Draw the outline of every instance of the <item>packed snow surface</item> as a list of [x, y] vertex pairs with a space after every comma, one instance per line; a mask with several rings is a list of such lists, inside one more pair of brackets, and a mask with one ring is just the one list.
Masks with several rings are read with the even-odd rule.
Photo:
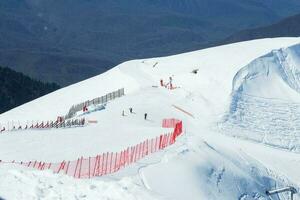
[[[16, 108], [0, 115], [0, 126], [34, 123], [44, 120], [52, 120], [67, 113], [72, 105], [96, 98], [121, 88], [125, 88], [125, 95], [108, 103], [105, 109], [85, 115], [88, 120], [98, 121], [83, 127], [42, 130], [11, 131], [0, 134], [0, 159], [6, 161], [19, 161], [40, 160], [54, 162], [65, 160], [74, 160], [81, 156], [93, 156], [107, 151], [116, 152], [145, 140], [153, 138], [169, 131], [161, 127], [161, 120], [167, 118], [177, 118], [183, 121], [184, 133], [175, 144], [138, 162], [112, 175], [85, 180], [80, 180], [47, 171], [37, 171], [12, 164], [0, 164], [0, 198], [7, 199], [161, 199], [189, 200], [210, 199], [239, 199], [243, 200], [258, 199], [272, 199], [265, 194], [267, 189], [290, 185], [298, 189], [300, 185], [300, 153], [299, 127], [300, 117], [300, 51], [299, 38], [274, 38], [249, 41], [211, 48], [173, 56], [129, 61], [121, 64], [105, 73], [59, 90]], [[175, 89], [171, 90], [160, 86], [161, 78], [166, 84], [169, 80], [172, 76], [172, 83]], [[271, 197], [274, 199], [286, 199], [288, 194]], [[148, 119], [144, 121], [144, 113], [148, 113]], [[133, 115], [127, 110], [133, 108]], [[121, 116], [124, 109], [125, 116]]]

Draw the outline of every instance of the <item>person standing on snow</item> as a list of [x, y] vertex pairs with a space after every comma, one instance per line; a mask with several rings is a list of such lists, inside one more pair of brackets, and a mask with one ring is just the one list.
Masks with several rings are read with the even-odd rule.
[[84, 104], [83, 111], [83, 112], [87, 112], [88, 110], [87, 106], [85, 105]]
[[144, 120], [147, 120], [147, 113], [145, 113], [144, 116]]
[[162, 78], [160, 81], [160, 85], [163, 86], [164, 86]]

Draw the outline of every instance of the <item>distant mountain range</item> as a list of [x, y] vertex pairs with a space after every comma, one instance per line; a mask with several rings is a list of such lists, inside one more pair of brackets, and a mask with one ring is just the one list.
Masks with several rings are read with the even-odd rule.
[[299, 14], [287, 18], [280, 21], [271, 25], [257, 28], [253, 29], [249, 29], [238, 32], [230, 36], [225, 39], [220, 41], [218, 44], [225, 44], [243, 41], [255, 39], [265, 38], [284, 37], [299, 37], [300, 35], [300, 14]]
[[0, 67], [0, 114], [13, 108], [23, 104], [60, 88], [56, 83], [44, 83], [40, 81], [34, 80], [26, 76], [21, 73], [16, 72], [8, 68], [4, 68]]
[[73, 83], [103, 72], [119, 63], [130, 59], [169, 55], [203, 48], [232, 34], [241, 30], [271, 24], [285, 17], [300, 13], [300, 0], [294, 0], [194, 0], [53, 0], [11, 0], [7, 1], [0, 1], [0, 65], [7, 66], [40, 80], [56, 82], [63, 86]]

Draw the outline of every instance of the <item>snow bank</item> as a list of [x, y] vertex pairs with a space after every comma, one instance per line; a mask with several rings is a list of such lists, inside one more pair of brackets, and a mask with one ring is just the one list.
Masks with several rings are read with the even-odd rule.
[[120, 180], [115, 180], [111, 179], [94, 181], [88, 180], [74, 179], [66, 176], [54, 174], [47, 172], [31, 171], [21, 168], [16, 167], [12, 170], [10, 166], [0, 165], [0, 175], [1, 179], [0, 186], [0, 198], [7, 199], [23, 199], [30, 200], [43, 199], [47, 200], [54, 199], [62, 199], [66, 200], [81, 199], [92, 199], [115, 200], [130, 200], [143, 199], [147, 200], [164, 199], [154, 193], [145, 189], [142, 184], [135, 184], [132, 178], [124, 178]]
[[[150, 189], [164, 194], [171, 199], [175, 200], [186, 199], [192, 200], [203, 199], [259, 199], [261, 200], [269, 198], [264, 194], [266, 190], [275, 186], [276, 181], [268, 176], [266, 169], [254, 160], [241, 152], [236, 153], [220, 146], [211, 146], [205, 141], [202, 140], [198, 141], [190, 141], [181, 146], [175, 151], [169, 151], [162, 159], [160, 164], [154, 164], [142, 170], [145, 182]], [[241, 160], [247, 160], [247, 162], [241, 162]]]
[[300, 94], [299, 96], [300, 88], [300, 43], [291, 47], [277, 50], [274, 50], [266, 55], [256, 59], [246, 66], [239, 71], [235, 76], [233, 82], [233, 91], [234, 95], [246, 94], [264, 98], [273, 98], [293, 101], [300, 102]]

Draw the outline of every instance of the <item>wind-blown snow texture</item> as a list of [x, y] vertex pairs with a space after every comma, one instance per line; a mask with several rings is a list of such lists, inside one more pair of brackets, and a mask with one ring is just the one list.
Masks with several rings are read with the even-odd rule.
[[[107, 104], [105, 109], [85, 116], [89, 119], [99, 121], [84, 127], [52, 130], [34, 130], [7, 132], [0, 135], [0, 158], [6, 161], [17, 160], [42, 160], [51, 162], [76, 159], [81, 156], [86, 157], [109, 151], [115, 152], [136, 144], [146, 139], [155, 137], [166, 131], [160, 127], [161, 119], [172, 118], [182, 119], [185, 132], [174, 145], [150, 156], [110, 176], [96, 178], [89, 180], [75, 180], [60, 174], [56, 175], [49, 172], [39, 172], [10, 165], [0, 165], [0, 197], [7, 199], [139, 199], [173, 199], [177, 200], [222, 199], [227, 200], [271, 199], [264, 194], [266, 189], [289, 185], [299, 188], [300, 184], [300, 154], [281, 149], [298, 151], [299, 141], [297, 135], [299, 116], [298, 112], [300, 102], [298, 73], [300, 56], [299, 48], [296, 44], [300, 42], [300, 38], [278, 38], [257, 40], [222, 46], [168, 57], [129, 61], [120, 65], [105, 73], [62, 89], [40, 98], [0, 115], [0, 123], [5, 124], [13, 119], [16, 123], [30, 121], [56, 119], [57, 116], [66, 114], [71, 105], [85, 101], [124, 87], [126, 95]], [[171, 75], [173, 79], [173, 85], [180, 88], [174, 90], [158, 87], [160, 79], [167, 81]], [[273, 196], [272, 199], [280, 199], [288, 194], [281, 196]], [[148, 120], [143, 119], [144, 113], [148, 113]], [[129, 107], [133, 108], [133, 115], [128, 112]], [[245, 141], [228, 135], [243, 137]], [[270, 144], [279, 148], [270, 147], [261, 143]], [[191, 113], [192, 117], [181, 110]], [[124, 109], [126, 116], [121, 116]]]
[[300, 152], [300, 113], [300, 49], [300, 45], [295, 45], [290, 47], [272, 51], [264, 56], [256, 59], [240, 70], [235, 76], [233, 82], [232, 100], [229, 112], [225, 119], [224, 125], [226, 130], [230, 129], [229, 133], [241, 137], [248, 138], [274, 146]]

